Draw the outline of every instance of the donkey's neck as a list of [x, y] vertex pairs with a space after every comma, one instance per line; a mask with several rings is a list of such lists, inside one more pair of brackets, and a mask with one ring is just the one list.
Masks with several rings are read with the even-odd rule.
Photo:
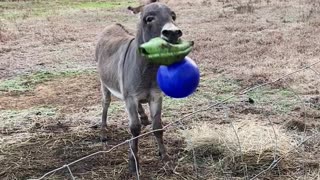
[[138, 47], [144, 43], [144, 40], [142, 30], [140, 27], [140, 23], [138, 26], [138, 28], [136, 34], [136, 38], [135, 36], [137, 47]]
[[144, 43], [145, 43], [145, 37], [144, 39], [142, 28], [141, 30], [140, 25], [138, 25], [138, 28], [136, 36], [134, 41], [136, 41], [132, 44], [134, 44], [134, 47], [133, 47], [135, 50], [137, 58], [136, 59], [140, 61], [142, 61], [140, 62], [146, 66], [154, 68], [157, 70], [159, 67], [159, 65], [153, 64], [148, 61], [148, 60], [141, 56], [138, 52], [138, 47]]
[[157, 82], [157, 73], [159, 66], [155, 64], [151, 63], [146, 59], [138, 52], [138, 48], [141, 43], [138, 36], [131, 42], [128, 48], [128, 52], [125, 59], [124, 59], [122, 71], [123, 83], [123, 93], [125, 97], [133, 93], [139, 95], [138, 99], [147, 99], [148, 95], [152, 90], [159, 89]]
[[148, 70], [152, 70], [152, 68], [155, 72], [156, 74], [158, 67], [159, 69], [159, 65], [151, 63], [144, 57], [139, 53], [138, 48], [140, 45], [144, 43], [144, 42], [139, 39], [139, 37], [136, 37], [132, 44], [133, 53], [136, 58], [134, 58], [136, 62], [135, 62], [138, 68], [139, 66], [142, 71], [144, 67], [145, 71], [147, 67]]
[[159, 65], [151, 63], [146, 59], [142, 56], [140, 54], [138, 51], [139, 44], [139, 40], [136, 38], [131, 44], [129, 48], [131, 48], [130, 49], [127, 55], [124, 65], [124, 73], [129, 75], [125, 77], [127, 78], [126, 82], [130, 82], [133, 86], [137, 87], [144, 89], [156, 88], [157, 86], [156, 80], [158, 68], [159, 68]]

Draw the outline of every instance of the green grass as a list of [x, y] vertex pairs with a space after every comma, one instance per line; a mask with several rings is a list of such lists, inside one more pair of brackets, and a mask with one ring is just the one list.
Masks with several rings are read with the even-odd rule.
[[0, 129], [15, 129], [24, 126], [28, 126], [33, 123], [33, 119], [45, 118], [52, 117], [56, 115], [57, 109], [52, 107], [33, 107], [33, 108], [21, 110], [1, 110], [0, 113]]
[[84, 2], [74, 3], [72, 6], [72, 8], [78, 9], [109, 9], [124, 8], [131, 5], [136, 5], [136, 2], [132, 1], [118, 1], [114, 2]]
[[[231, 79], [224, 77], [217, 77], [219, 78], [211, 79], [202, 79], [201, 83], [200, 84], [201, 88], [199, 88], [199, 92], [197, 93], [197, 97], [202, 100], [213, 101], [220, 101], [225, 99], [233, 95], [234, 95], [234, 93], [239, 91], [240, 87], [239, 83]], [[233, 98], [229, 100], [228, 101], [228, 102], [232, 102], [236, 100], [237, 99]]]
[[53, 14], [55, 14], [57, 10], [65, 9], [67, 6], [65, 1], [59, 0], [61, 1], [42, 1], [36, 2], [32, 1], [12, 2], [0, 2], [0, 7], [4, 9], [1, 15], [1, 19], [2, 18], [10, 20], [22, 18], [24, 19], [30, 17], [43, 16], [47, 16]]
[[37, 1], [7, 2], [0, 2], [0, 9], [4, 9], [1, 13], [1, 18], [10, 20], [19, 19], [24, 19], [32, 17], [46, 17], [54, 15], [62, 15], [68, 13], [69, 11], [80, 10], [97, 10], [101, 9], [110, 10], [114, 9], [125, 8], [130, 5], [132, 6], [137, 5], [137, 2], [132, 0], [128, 1], [124, 0], [114, 1], [107, 0], [103, 1], [98, 1], [84, 2], [73, 0], [57, 0], [53, 1], [47, 0], [43, 0], [41, 1]]
[[[202, 103], [216, 102], [220, 102], [232, 96], [241, 91], [241, 86], [237, 81], [223, 77], [220, 77], [212, 79], [206, 78], [202, 78], [197, 92], [190, 96], [186, 98], [182, 99], [173, 99], [165, 96], [163, 104], [164, 106], [164, 116], [177, 116], [183, 111], [189, 110], [193, 108], [198, 109], [198, 105]], [[254, 106], [259, 106], [272, 109], [272, 111], [279, 113], [287, 113], [293, 110], [299, 104], [299, 100], [293, 92], [288, 89], [274, 89], [267, 87], [261, 87], [247, 94], [250, 98], [254, 100], [255, 102]], [[242, 97], [236, 96], [224, 102], [230, 104], [240, 101]]]
[[287, 113], [293, 109], [296, 105], [299, 105], [299, 100], [296, 96], [295, 93], [287, 89], [271, 89], [267, 87], [263, 87], [248, 93], [248, 96], [255, 101], [255, 104], [259, 106], [270, 106], [272, 107], [274, 111], [282, 113]]
[[36, 72], [32, 74], [18, 76], [14, 78], [1, 81], [0, 82], [0, 92], [23, 92], [32, 90], [36, 85], [55, 79], [66, 77], [70, 77], [75, 76], [82, 74], [94, 73], [93, 72], [92, 70], [82, 70], [80, 71], [68, 71], [56, 72], [42, 71]]
[[[287, 113], [293, 109], [297, 105], [299, 105], [299, 100], [294, 93], [288, 89], [274, 89], [267, 87], [262, 87], [248, 93], [248, 96], [254, 100], [256, 105], [264, 107], [272, 107], [273, 111], [281, 113]], [[211, 101], [222, 101], [240, 91], [241, 87], [237, 81], [223, 77], [221, 77], [214, 79], [203, 79], [201, 83], [203, 87], [195, 96], [202, 101], [211, 99]], [[235, 102], [241, 100], [237, 96], [230, 99], [226, 102], [228, 103]]]
[[4, 110], [0, 111], [0, 116], [2, 120], [11, 119], [15, 119], [19, 117], [24, 118], [28, 118], [28, 117], [37, 115], [38, 116], [52, 116], [56, 115], [56, 109], [51, 107], [36, 107], [38, 108], [34, 108], [22, 110]]
[[108, 109], [108, 114], [112, 116], [113, 115], [117, 114], [121, 112], [124, 112], [125, 111], [125, 107], [124, 102], [120, 101], [115, 101], [111, 102], [111, 103]]
[[[233, 95], [240, 87], [238, 83], [234, 80], [223, 77], [213, 79], [205, 78], [201, 79], [199, 87], [197, 92], [186, 98], [180, 99], [174, 99], [169, 97], [165, 97], [163, 103], [164, 108], [163, 115], [169, 117], [176, 116], [180, 116], [181, 112], [190, 111], [193, 109], [199, 109], [198, 105], [203, 103], [205, 104], [211, 102], [218, 102], [227, 98]], [[236, 98], [232, 98], [228, 100], [229, 103], [236, 101]]]

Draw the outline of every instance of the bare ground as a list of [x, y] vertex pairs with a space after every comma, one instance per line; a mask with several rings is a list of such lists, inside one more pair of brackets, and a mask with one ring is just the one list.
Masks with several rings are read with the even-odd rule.
[[[320, 36], [319, 5], [314, 1], [257, 1], [248, 5], [243, 1], [210, 1], [205, 1], [167, 1], [178, 14], [177, 22], [183, 30], [185, 38], [194, 40], [196, 45], [190, 56], [198, 63], [202, 74], [199, 89], [194, 96], [184, 100], [173, 100], [166, 98], [164, 103], [163, 122], [167, 124], [185, 115], [250, 87], [270, 81], [303, 67], [319, 61], [320, 53]], [[91, 153], [107, 149], [130, 138], [127, 121], [122, 102], [116, 100], [112, 103], [108, 131], [109, 143], [107, 147], [100, 143], [98, 125], [101, 113], [99, 83], [96, 73], [57, 78], [38, 84], [30, 90], [21, 92], [9, 91], [0, 91], [0, 164], [0, 179], [24, 179], [40, 177], [47, 172]], [[263, 164], [254, 163], [253, 168], [245, 170], [243, 164], [250, 164], [237, 159], [232, 163], [220, 165], [224, 159], [223, 155], [201, 150], [194, 156], [187, 149], [186, 137], [181, 135], [180, 130], [193, 128], [199, 124], [206, 123], [223, 128], [230, 127], [230, 122], [238, 123], [250, 121], [268, 126], [272, 125], [286, 132], [287, 136], [299, 142], [303, 137], [315, 135], [320, 132], [320, 94], [320, 63], [312, 67], [246, 95], [238, 96], [225, 104], [225, 108], [218, 107], [198, 114], [165, 133], [165, 140], [169, 153], [173, 158], [174, 172], [159, 160], [156, 150], [156, 145], [151, 135], [140, 139], [141, 179], [242, 179], [252, 177], [268, 167], [271, 162]], [[0, 22], [0, 77], [1, 83], [23, 74], [31, 74], [40, 70], [51, 71], [59, 71], [89, 69], [95, 67], [93, 52], [97, 34], [107, 25], [113, 22], [121, 22], [134, 29], [137, 18], [122, 8], [111, 9], [72, 9], [43, 17], [27, 15], [14, 19], [3, 18]], [[287, 155], [293, 160], [288, 163], [284, 161], [275, 168], [258, 176], [262, 179], [319, 179], [319, 136], [314, 137]], [[97, 155], [69, 167], [77, 179], [129, 179], [127, 167], [128, 146], [124, 145], [109, 153]], [[53, 174], [49, 179], [66, 179], [71, 177], [66, 169]], [[149, 132], [151, 127], [144, 127], [143, 132]], [[3, 8], [3, 12], [11, 10]]]

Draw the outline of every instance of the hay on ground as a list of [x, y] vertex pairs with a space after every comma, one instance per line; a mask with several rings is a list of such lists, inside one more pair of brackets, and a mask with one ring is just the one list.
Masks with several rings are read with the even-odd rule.
[[285, 156], [288, 152], [295, 148], [297, 142], [294, 138], [289, 136], [285, 131], [276, 126], [272, 127], [271, 125], [265, 125], [259, 122], [247, 121], [243, 121], [241, 122], [237, 122], [219, 125], [203, 123], [194, 125], [192, 129], [184, 130], [181, 132], [187, 143], [186, 149], [190, 151], [194, 149], [196, 153], [197, 158], [216, 157], [220, 160], [219, 164], [223, 166], [222, 168], [230, 170], [234, 173], [238, 173], [243, 172], [244, 164], [249, 171], [266, 169], [274, 160], [276, 158], [284, 156], [284, 158], [278, 166], [287, 166], [287, 160]]

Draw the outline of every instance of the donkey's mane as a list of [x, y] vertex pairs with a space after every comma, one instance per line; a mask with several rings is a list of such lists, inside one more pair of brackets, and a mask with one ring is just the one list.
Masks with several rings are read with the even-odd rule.
[[118, 26], [129, 35], [133, 36], [135, 35], [131, 32], [125, 27], [121, 24], [119, 23], [114, 24]]

